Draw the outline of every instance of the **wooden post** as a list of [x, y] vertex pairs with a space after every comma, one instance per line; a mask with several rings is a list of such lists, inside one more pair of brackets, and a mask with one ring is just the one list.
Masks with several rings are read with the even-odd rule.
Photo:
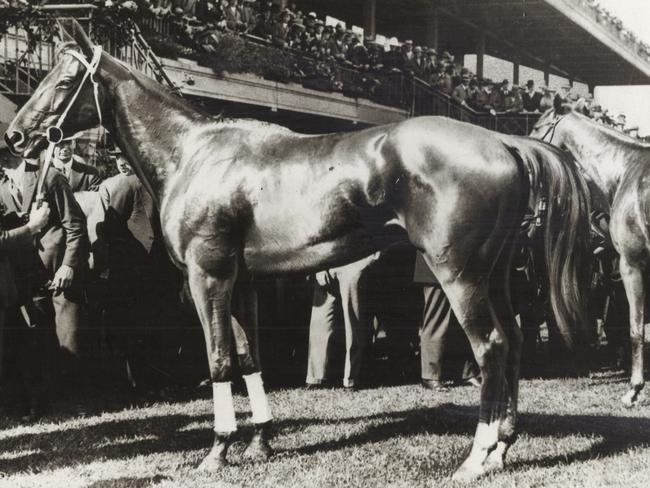
[[424, 13], [425, 19], [425, 43], [427, 46], [435, 48], [437, 50], [439, 46], [439, 14], [432, 1], [430, 5]]
[[364, 35], [374, 37], [376, 34], [376, 0], [364, 0], [363, 5], [363, 15]]
[[519, 56], [515, 56], [513, 60], [513, 74], [512, 81], [513, 85], [519, 85], [520, 81], [520, 63]]
[[479, 79], [482, 79], [484, 76], [484, 60], [486, 45], [486, 39], [485, 34], [481, 33], [479, 37], [477, 48], [477, 64], [476, 68], [477, 72], [476, 74]]
[[548, 88], [549, 85], [550, 79], [550, 63], [546, 63], [544, 70], [544, 80], [545, 84]]

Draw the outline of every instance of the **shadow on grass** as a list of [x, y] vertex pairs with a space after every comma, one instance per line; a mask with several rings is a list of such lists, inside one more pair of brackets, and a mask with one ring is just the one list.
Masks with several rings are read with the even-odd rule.
[[114, 478], [97, 481], [87, 486], [87, 488], [142, 488], [151, 486], [156, 483], [169, 479], [168, 477], [157, 475], [156, 476], [139, 478], [126, 477]]
[[[5, 439], [0, 444], [3, 451], [16, 453], [12, 459], [0, 460], [0, 471], [8, 475], [27, 470], [34, 472], [88, 463], [99, 460], [124, 459], [137, 456], [161, 453], [175, 453], [211, 447], [212, 430], [195, 427], [196, 422], [211, 422], [211, 415], [169, 415], [139, 419], [112, 421], [49, 433], [19, 435]], [[275, 423], [274, 436], [282, 436], [316, 425], [320, 426], [363, 423], [369, 424], [363, 432], [330, 440], [278, 451], [282, 457], [308, 455], [380, 442], [398, 437], [408, 437], [430, 434], [442, 436], [453, 434], [471, 437], [475, 429], [478, 412], [476, 407], [443, 404], [433, 408], [422, 408], [382, 414], [329, 419], [309, 418], [280, 419]], [[527, 467], [543, 467], [612, 456], [634, 447], [650, 447], [650, 419], [604, 415], [570, 415], [524, 414], [520, 416], [521, 431], [533, 437], [557, 437], [559, 442], [567, 435], [597, 436], [603, 438], [597, 445], [565, 455], [546, 457], [522, 461], [510, 465], [511, 471]], [[150, 485], [154, 478], [118, 478], [95, 483], [93, 487], [114, 486], [136, 487]], [[238, 440], [247, 441], [252, 436], [251, 425], [246, 425], [238, 434]], [[21, 456], [20, 451], [28, 453]]]

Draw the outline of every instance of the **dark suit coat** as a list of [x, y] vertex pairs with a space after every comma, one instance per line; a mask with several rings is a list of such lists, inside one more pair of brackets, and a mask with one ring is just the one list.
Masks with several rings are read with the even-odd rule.
[[115, 218], [119, 220], [119, 225], [125, 224], [128, 231], [149, 254], [156, 234], [158, 220], [153, 200], [136, 175], [118, 174], [104, 181], [99, 189], [99, 195], [107, 219]]
[[542, 98], [542, 94], [538, 92], [534, 92], [532, 97], [527, 90], [522, 94], [522, 98], [523, 106], [524, 110], [531, 112], [533, 112], [540, 109], [540, 103]]
[[[37, 244], [39, 258], [47, 274], [51, 278], [61, 265], [65, 264], [77, 270], [87, 262], [88, 254], [85, 219], [83, 213], [76, 201], [65, 177], [59, 172], [53, 169], [48, 172], [44, 185], [45, 198], [49, 205], [51, 211], [49, 221], [46, 226], [41, 232]], [[18, 208], [11, 194], [7, 180], [0, 182], [0, 200], [9, 213], [24, 214], [29, 211], [30, 202], [35, 195], [39, 171], [39, 166], [26, 163], [23, 187], [23, 203], [22, 208]]]
[[81, 162], [76, 159], [73, 159], [68, 181], [73, 193], [80, 191], [96, 191], [101, 183], [101, 178], [98, 170], [94, 167]]
[[16, 229], [8, 230], [0, 229], [0, 309], [7, 308], [15, 302], [17, 294], [15, 279], [12, 267], [10, 262], [14, 252], [20, 249], [28, 249], [33, 247], [32, 234], [27, 226], [22, 226]]

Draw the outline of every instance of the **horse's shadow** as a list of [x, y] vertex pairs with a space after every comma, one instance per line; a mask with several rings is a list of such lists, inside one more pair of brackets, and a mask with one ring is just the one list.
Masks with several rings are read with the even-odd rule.
[[[151, 454], [183, 452], [211, 446], [212, 430], [195, 424], [211, 422], [211, 415], [175, 415], [125, 420], [110, 420], [102, 423], [39, 434], [22, 434], [6, 438], [0, 442], [1, 452], [13, 452], [11, 459], [0, 459], [0, 471], [8, 475], [28, 470], [33, 472], [89, 463], [98, 460], [122, 459]], [[476, 407], [443, 404], [432, 408], [422, 408], [364, 416], [330, 419], [306, 418], [279, 419], [275, 424], [274, 435], [278, 437], [302, 431], [312, 426], [368, 423], [367, 427], [357, 434], [346, 433], [330, 440], [279, 450], [277, 459], [337, 450], [379, 442], [398, 437], [429, 435], [459, 435], [471, 437], [475, 428], [478, 411]], [[650, 447], [650, 419], [607, 415], [555, 415], [523, 413], [520, 417], [521, 431], [534, 438], [539, 436], [560, 438], [570, 435], [581, 435], [602, 438], [594, 445], [566, 454], [518, 461], [510, 465], [510, 469], [551, 466], [559, 462], [568, 463], [612, 456], [634, 447]], [[244, 425], [237, 437], [242, 441], [248, 440], [252, 434], [250, 425]], [[454, 462], [448, 459], [444, 463]]]

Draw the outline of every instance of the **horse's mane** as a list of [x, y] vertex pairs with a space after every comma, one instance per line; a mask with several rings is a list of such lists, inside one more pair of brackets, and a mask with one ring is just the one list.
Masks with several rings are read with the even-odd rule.
[[585, 115], [575, 111], [571, 112], [600, 134], [605, 136], [608, 140], [608, 141], [624, 147], [639, 150], [650, 150], [650, 144], [639, 141], [639, 140], [611, 127], [599, 123]]

